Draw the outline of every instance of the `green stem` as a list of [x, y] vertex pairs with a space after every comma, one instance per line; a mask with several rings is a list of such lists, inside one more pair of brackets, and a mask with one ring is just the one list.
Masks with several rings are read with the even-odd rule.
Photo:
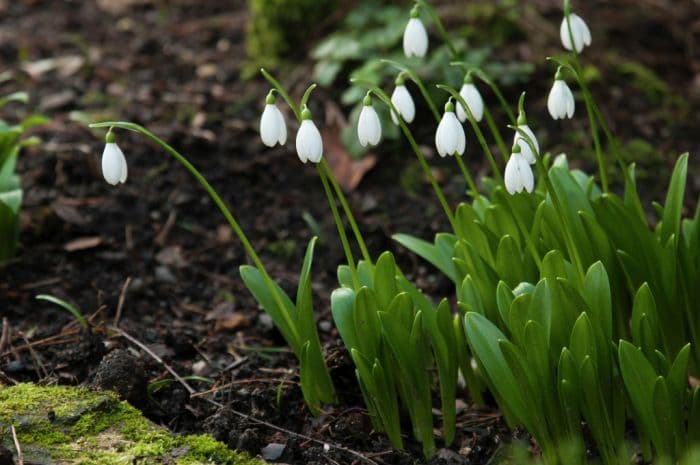
[[[417, 157], [424, 172], [437, 196], [442, 207], [450, 223], [453, 230], [456, 230], [456, 224], [454, 216], [445, 197], [434, 176], [431, 169], [410, 130], [401, 117], [397, 118], [401, 128], [411, 147]], [[368, 88], [373, 93], [394, 112], [398, 115], [400, 114], [391, 101], [390, 97], [381, 89], [373, 84], [363, 80], [353, 79], [351, 83], [362, 85]]]
[[607, 175], [607, 167], [600, 143], [599, 135], [593, 108], [591, 102], [592, 98], [588, 90], [587, 84], [583, 78], [581, 71], [581, 67], [576, 44], [573, 34], [570, 17], [570, 12], [567, 10], [565, 14], [567, 25], [568, 33], [571, 44], [574, 66], [579, 84], [583, 92], [586, 107], [597, 160], [599, 167], [600, 178], [603, 192], [607, 193], [609, 190]]
[[[579, 283], [582, 287], [585, 276], [585, 270], [578, 249], [576, 248], [572, 233], [572, 229], [567, 214], [561, 213], [559, 217], [562, 221], [562, 228], [564, 233], [564, 237], [570, 258], [576, 268], [580, 282]], [[550, 194], [556, 211], [560, 212], [565, 212], [563, 205], [548, 175], [547, 170], [540, 156], [536, 155], [536, 164], [541, 177], [545, 182], [547, 190]], [[520, 134], [522, 138], [530, 147], [533, 153], [537, 154], [536, 147], [528, 134], [520, 128], [512, 127]]]
[[332, 186], [339, 200], [349, 222], [352, 230], [355, 236], [361, 251], [364, 260], [370, 265], [373, 263], [365, 242], [346, 199], [338, 182], [334, 176], [325, 158], [322, 158], [321, 165], [331, 183]]
[[285, 310], [285, 306], [281, 300], [275, 287], [261, 260], [247, 237], [229, 209], [216, 191], [201, 173], [181, 154], [171, 146], [151, 132], [139, 125], [127, 122], [102, 122], [88, 125], [93, 128], [117, 127], [139, 133], [150, 139], [160, 146], [191, 173], [204, 189], [217, 206], [241, 242], [248, 255], [260, 272], [284, 319], [294, 340], [289, 342], [293, 347], [295, 354], [300, 355], [302, 347], [298, 347], [300, 338], [295, 325], [290, 316]]
[[488, 127], [502, 155], [504, 162], [508, 161], [510, 153], [505, 143], [501, 133], [496, 124], [488, 107], [484, 106], [484, 117]]
[[[512, 125], [517, 125], [517, 120], [509, 104], [498, 86], [495, 82], [486, 72], [479, 68], [472, 67], [467, 70], [472, 72], [490, 87], [492, 91], [496, 96], [501, 106], [506, 113]], [[462, 66], [464, 68], [467, 66], [463, 63], [458, 62], [453, 64]]]
[[452, 56], [452, 59], [458, 59], [458, 54], [457, 50], [449, 36], [435, 9], [423, 0], [417, 0], [416, 3], [426, 10], [437, 27], [441, 36], [441, 37], [448, 47]]
[[415, 71], [400, 63], [393, 60], [383, 59], [380, 61], [391, 65], [410, 78], [417, 86], [433, 115], [438, 122], [440, 121], [441, 115], [437, 107], [430, 96], [423, 82]]
[[296, 119], [301, 122], [301, 111], [294, 101], [291, 97], [277, 80], [262, 67], [260, 71], [264, 77], [277, 91], [283, 98], [286, 102], [295, 115]]
[[475, 182], [466, 166], [465, 166], [462, 155], [456, 154], [455, 155], [456, 160], [470, 189], [471, 197], [475, 199], [483, 211], [485, 211], [486, 206], [483, 199], [479, 193]]
[[346, 257], [351, 273], [355, 290], [361, 289], [354, 258], [350, 248], [349, 242], [341, 219], [335, 204], [335, 199], [331, 190], [326, 174], [320, 165], [317, 165], [317, 169], [321, 179], [327, 199], [335, 221]]

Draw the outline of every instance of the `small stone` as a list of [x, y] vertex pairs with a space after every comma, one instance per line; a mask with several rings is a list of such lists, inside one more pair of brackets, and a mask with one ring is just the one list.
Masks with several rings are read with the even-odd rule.
[[169, 267], [165, 266], [158, 266], [155, 270], [155, 279], [160, 282], [167, 283], [176, 283], [177, 279], [172, 272]]
[[283, 444], [271, 443], [261, 449], [261, 454], [264, 459], [269, 461], [273, 461], [279, 459], [285, 451], [286, 446]]

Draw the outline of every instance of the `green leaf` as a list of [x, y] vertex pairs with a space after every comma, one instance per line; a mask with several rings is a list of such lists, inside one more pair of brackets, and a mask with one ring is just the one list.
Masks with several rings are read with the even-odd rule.
[[666, 243], [673, 234], [677, 239], [680, 235], [681, 218], [687, 177], [688, 159], [688, 152], [679, 157], [674, 169], [668, 189], [661, 226], [660, 236], [662, 244]]
[[299, 340], [299, 335], [296, 328], [290, 326], [288, 320], [293, 322], [298, 321], [298, 317], [295, 305], [288, 296], [277, 283], [272, 282], [272, 286], [279, 297], [284, 308], [279, 308], [273, 295], [261, 272], [256, 268], [248, 265], [244, 265], [239, 268], [240, 275], [246, 286], [259, 304], [270, 316], [278, 329], [297, 356], [301, 355], [301, 349], [303, 342]]
[[500, 278], [504, 281], [511, 287], [515, 286], [528, 278], [522, 255], [517, 242], [511, 235], [506, 235], [502, 237], [497, 249], [496, 264], [496, 271]]
[[315, 245], [317, 241], [317, 237], [313, 237], [308, 244], [300, 274], [297, 292], [296, 307], [298, 320], [297, 322], [302, 338], [307, 340], [313, 335], [317, 334], [316, 327], [313, 315], [313, 309], [311, 285], [311, 270], [313, 259]]
[[376, 294], [371, 288], [363, 287], [358, 292], [355, 301], [355, 306], [353, 314], [353, 322], [357, 337], [358, 349], [369, 358], [374, 358], [378, 357], [381, 338], [380, 326], [380, 322], [377, 314], [378, 310]]
[[80, 311], [73, 305], [61, 299], [51, 295], [42, 294], [35, 296], [36, 300], [44, 301], [52, 303], [66, 310], [73, 315], [74, 318], [78, 321], [80, 325], [83, 330], [87, 330], [88, 326], [87, 321]]
[[6, 95], [0, 98], [0, 108], [5, 106], [11, 102], [17, 102], [25, 104], [29, 103], [29, 98], [27, 92], [17, 92]]
[[387, 309], [398, 292], [396, 281], [396, 264], [393, 255], [389, 252], [384, 252], [376, 262], [374, 276], [374, 288], [376, 295], [379, 309], [383, 310]]
[[597, 327], [602, 328], [603, 341], [607, 342], [612, 340], [612, 299], [608, 275], [602, 262], [598, 261], [589, 267], [584, 279], [584, 283], [583, 296], [589, 307], [592, 321], [595, 321]]
[[405, 234], [394, 234], [393, 239], [405, 247], [421, 257], [433, 265], [452, 280], [453, 282], [458, 283], [456, 272], [452, 261], [454, 246], [457, 241], [456, 237], [449, 234], [436, 234], [435, 245], [421, 239]]
[[468, 342], [474, 355], [476, 356], [491, 382], [493, 389], [497, 391], [499, 397], [508, 404], [508, 408], [518, 421], [523, 422], [528, 419], [528, 410], [523, 394], [519, 388], [519, 384], [505, 359], [498, 342], [505, 339], [505, 335], [484, 316], [470, 311], [465, 317], [465, 329]]

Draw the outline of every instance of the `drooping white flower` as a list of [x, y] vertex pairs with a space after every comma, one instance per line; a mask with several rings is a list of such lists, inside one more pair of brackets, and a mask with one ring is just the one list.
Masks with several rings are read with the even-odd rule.
[[556, 119], [572, 118], [575, 111], [575, 100], [572, 92], [563, 78], [561, 66], [557, 72], [553, 86], [549, 94], [547, 104], [549, 112], [553, 119], [558, 120]]
[[534, 188], [534, 176], [530, 165], [521, 152], [521, 145], [515, 144], [513, 147], [512, 152], [505, 169], [504, 180], [506, 189], [511, 195], [525, 191], [531, 193]]
[[363, 107], [360, 114], [358, 122], [358, 136], [360, 144], [365, 148], [368, 144], [374, 146], [378, 144], [381, 138], [382, 132], [381, 123], [378, 115], [372, 104], [372, 100], [368, 93], [363, 102]]
[[569, 20], [571, 27], [571, 34], [570, 36], [566, 15], [563, 18], [560, 28], [560, 37], [564, 48], [570, 51], [573, 49], [571, 41], [571, 36], [573, 36], [574, 43], [576, 52], [579, 53], [583, 50], [585, 46], [590, 46], [592, 42], [592, 37], [589, 27], [581, 17], [574, 13], [569, 13]]
[[[391, 101], [398, 112], [400, 117], [407, 123], [410, 123], [414, 120], [416, 111], [414, 102], [407, 88], [406, 88], [403, 76], [399, 76], [396, 81], [396, 86], [391, 97]], [[391, 116], [393, 123], [397, 125], [400, 124], [394, 111], [391, 111]]]
[[403, 46], [406, 57], [410, 58], [413, 56], [420, 57], [424, 57], [427, 52], [428, 46], [428, 35], [425, 27], [419, 17], [419, 12], [417, 7], [414, 7], [411, 12], [411, 17], [406, 26], [403, 37]]
[[450, 100], [445, 106], [445, 111], [437, 129], [435, 140], [437, 150], [440, 156], [444, 157], [448, 155], [452, 156], [456, 154], [463, 155], [466, 147], [466, 135], [462, 126], [454, 112], [454, 105]]
[[[470, 111], [476, 122], [480, 122], [482, 120], [484, 111], [484, 103], [480, 93], [474, 84], [470, 74], [466, 74], [463, 85], [460, 91], [460, 95], [465, 101], [468, 106]], [[461, 122], [465, 122], [469, 116], [459, 101], [457, 107], [457, 116]]]
[[109, 184], [114, 185], [120, 183], [124, 183], [127, 179], [127, 175], [128, 171], [126, 159], [122, 151], [116, 143], [116, 139], [111, 129], [107, 134], [105, 147], [103, 152], [101, 161], [103, 177]]
[[[523, 100], [522, 97], [519, 105], [520, 111], [517, 122], [517, 129], [514, 136], [513, 145], [519, 145], [521, 150], [522, 156], [526, 159], [528, 163], [533, 164], [536, 162], [536, 157], [540, 152], [540, 147], [537, 139], [534, 133], [528, 125], [526, 116], [524, 110], [522, 109], [523, 105]], [[527, 134], [529, 140], [536, 151], [533, 152], [533, 148], [527, 140], [521, 135], [520, 130]]]
[[298, 156], [303, 163], [310, 161], [314, 163], [320, 162], [323, 152], [323, 144], [320, 132], [312, 120], [311, 112], [306, 107], [302, 112], [302, 122], [296, 137], [296, 148]]
[[269, 147], [273, 147], [278, 143], [284, 145], [287, 139], [287, 132], [285, 120], [281, 112], [275, 103], [276, 100], [271, 91], [266, 98], [266, 105], [262, 114], [260, 124], [260, 132], [261, 138], [264, 144]]

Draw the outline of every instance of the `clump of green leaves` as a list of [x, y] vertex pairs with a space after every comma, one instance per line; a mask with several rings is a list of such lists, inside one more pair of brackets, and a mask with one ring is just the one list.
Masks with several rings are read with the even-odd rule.
[[[15, 171], [17, 158], [24, 147], [36, 144], [40, 141], [34, 137], [24, 137], [26, 130], [33, 126], [44, 124], [45, 118], [37, 116], [32, 116], [16, 124], [0, 120], [0, 262], [10, 259], [14, 256], [18, 245], [20, 228], [19, 217], [23, 196], [20, 176]], [[12, 102], [28, 103], [27, 93], [19, 92], [0, 98], [0, 109]]]

